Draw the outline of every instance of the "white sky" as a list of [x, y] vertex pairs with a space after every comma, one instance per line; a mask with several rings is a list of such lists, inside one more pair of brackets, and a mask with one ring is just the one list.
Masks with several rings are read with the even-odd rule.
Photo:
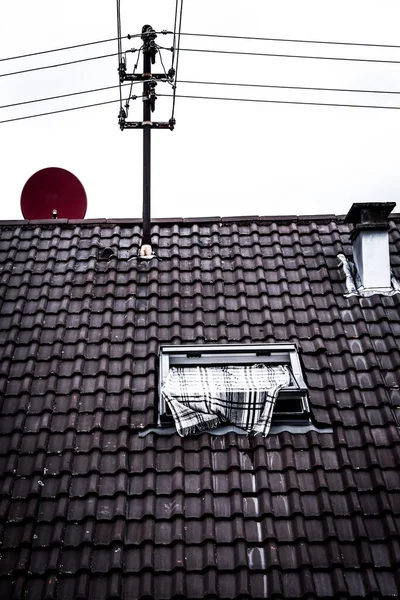
[[[157, 217], [345, 213], [354, 201], [396, 201], [400, 187], [399, 151], [400, 111], [177, 99], [175, 131], [154, 131], [152, 135], [152, 216]], [[119, 104], [111, 105], [0, 125], [0, 219], [21, 219], [20, 196], [25, 181], [37, 170], [54, 165], [69, 170], [79, 177], [88, 193], [88, 218], [132, 218], [142, 216], [142, 131], [120, 131], [117, 122]], [[399, 44], [400, 1], [394, 0], [185, 0], [182, 31], [190, 32], [392, 44]], [[400, 64], [358, 63], [180, 52], [179, 78], [187, 80], [373, 89], [400, 91]], [[116, 4], [114, 0], [14, 0], [0, 4], [0, 58], [103, 39], [116, 36]], [[0, 105], [118, 84], [117, 57], [58, 68], [0, 78]], [[400, 61], [400, 49], [368, 48], [196, 38], [184, 36], [180, 47], [374, 58]], [[400, 95], [332, 93], [179, 84], [178, 93], [185, 94], [325, 102], [400, 105]], [[121, 0], [123, 35], [139, 33], [145, 22], [157, 30], [173, 29], [175, 0]], [[0, 63], [0, 73], [116, 52], [117, 43], [111, 43]], [[0, 120], [118, 98], [118, 89], [0, 110]], [[153, 120], [169, 120], [171, 108], [170, 99], [159, 98]], [[130, 119], [141, 120], [142, 104], [139, 99], [131, 104]], [[170, 47], [173, 37], [158, 36], [157, 43]], [[157, 93], [171, 93], [168, 84], [158, 84]], [[139, 40], [125, 41], [125, 48], [139, 47]], [[163, 52], [164, 62], [170, 66], [170, 52]], [[162, 70], [158, 61], [154, 72]]]

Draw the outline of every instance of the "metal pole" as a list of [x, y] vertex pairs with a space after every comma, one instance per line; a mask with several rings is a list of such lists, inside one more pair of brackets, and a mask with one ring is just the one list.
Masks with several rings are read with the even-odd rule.
[[[143, 81], [143, 120], [138, 122], [126, 120], [129, 103], [127, 102], [127, 112], [121, 107], [118, 121], [121, 130], [127, 129], [143, 129], [143, 231], [141, 247], [139, 254], [143, 257], [150, 257], [154, 256], [151, 245], [151, 128], [174, 130], [175, 121], [173, 118], [168, 122], [152, 122], [151, 114], [155, 109], [155, 103], [157, 99], [155, 88], [158, 80], [163, 81], [167, 80], [172, 83], [175, 73], [172, 68], [168, 73], [152, 73], [151, 68], [155, 64], [158, 47], [155, 42], [157, 35], [154, 29], [149, 24], [142, 27], [143, 75], [135, 74], [135, 68], [132, 74], [127, 74], [125, 61], [120, 58], [119, 69], [120, 83], [127, 80], [134, 82]], [[136, 95], [131, 98], [136, 99]]]
[[154, 53], [154, 40], [153, 36], [147, 34], [153, 29], [147, 25], [142, 29], [143, 49], [143, 75], [144, 79], [143, 102], [143, 235], [142, 244], [151, 244], [151, 96], [153, 89], [152, 83], [146, 80], [151, 78], [152, 51]]

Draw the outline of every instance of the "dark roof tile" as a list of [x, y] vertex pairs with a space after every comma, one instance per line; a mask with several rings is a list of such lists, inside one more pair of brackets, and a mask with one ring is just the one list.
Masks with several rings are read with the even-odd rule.
[[7, 513], [3, 513], [8, 515], [8, 522], [19, 522], [25, 520], [32, 519], [36, 519], [38, 515], [38, 510], [42, 505], [41, 503], [39, 508], [39, 499], [36, 495], [36, 497], [30, 497], [23, 500], [17, 499], [10, 501], [9, 504]]
[[57, 475], [63, 472], [70, 472], [72, 467], [73, 456], [70, 450], [65, 451], [65, 452], [60, 449], [58, 449], [56, 454], [52, 454], [48, 453], [46, 459], [44, 468], [49, 475]]
[[33, 549], [30, 556], [30, 560], [28, 568], [30, 572], [34, 572], [38, 574], [44, 574], [48, 571], [57, 571], [61, 553], [61, 549], [56, 547], [50, 548], [52, 549], [46, 548], [47, 549], [37, 548]]
[[[336, 217], [316, 218], [256, 218], [159, 221], [152, 228], [159, 258], [146, 262], [135, 259], [141, 234], [140, 222], [76, 222], [0, 224], [0, 257], [2, 261], [0, 343], [2, 408], [0, 450], [0, 510], [6, 521], [0, 532], [6, 577], [1, 583], [4, 597], [40, 597], [56, 600], [75, 598], [167, 598], [338, 597], [399, 595], [400, 583], [394, 574], [399, 565], [400, 442], [395, 413], [398, 408], [399, 350], [398, 297], [345, 298], [344, 276], [336, 254], [351, 255], [348, 225]], [[254, 440], [232, 433], [222, 436], [201, 435], [181, 440], [177, 435], [138, 437], [136, 430], [155, 424], [159, 343], [290, 341], [299, 345], [314, 422], [332, 427], [333, 433], [280, 434]], [[399, 240], [397, 216], [391, 228], [392, 264], [398, 278]], [[98, 260], [99, 247], [110, 247], [116, 255], [107, 264]]]

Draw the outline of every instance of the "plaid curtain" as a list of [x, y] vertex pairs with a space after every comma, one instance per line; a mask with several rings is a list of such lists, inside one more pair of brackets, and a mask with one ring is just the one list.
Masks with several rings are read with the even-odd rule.
[[163, 395], [171, 410], [178, 433], [182, 437], [193, 433], [210, 429], [229, 423], [237, 426], [254, 435], [260, 433], [265, 437], [269, 432], [274, 405], [279, 391], [283, 387], [289, 385], [290, 375], [288, 367], [284, 365], [270, 366], [257, 364], [248, 366], [196, 367], [174, 367], [170, 369], [162, 390]]

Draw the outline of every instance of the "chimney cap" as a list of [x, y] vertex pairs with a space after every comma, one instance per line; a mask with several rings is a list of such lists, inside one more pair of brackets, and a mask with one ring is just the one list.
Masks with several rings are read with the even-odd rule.
[[354, 203], [351, 207], [345, 218], [345, 223], [351, 223], [356, 226], [362, 226], [366, 225], [368, 227], [387, 225], [388, 217], [389, 215], [396, 205], [396, 202], [388, 202], [384, 203], [376, 202], [371, 202], [367, 203]]

